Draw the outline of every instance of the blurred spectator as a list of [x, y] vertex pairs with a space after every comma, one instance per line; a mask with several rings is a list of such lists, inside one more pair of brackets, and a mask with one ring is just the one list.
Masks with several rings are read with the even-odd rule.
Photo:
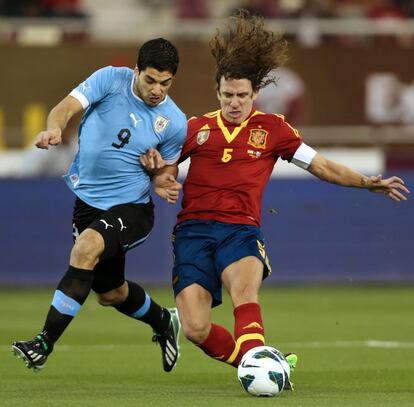
[[[406, 19], [406, 16], [402, 9], [396, 4], [395, 0], [372, 0], [370, 7], [368, 7], [366, 15], [368, 19], [369, 18], [373, 20], [400, 21]], [[405, 45], [410, 45], [411, 41], [411, 35], [391, 35], [377, 35], [375, 40], [381, 44], [388, 44], [386, 43]]]
[[300, 11], [304, 8], [305, 0], [279, 0], [279, 5], [281, 16], [287, 18], [296, 17], [300, 15]]
[[43, 14], [43, 6], [40, 1], [36, 0], [0, 0], [0, 14], [9, 17], [41, 17]]
[[284, 115], [288, 123], [295, 126], [300, 125], [303, 119], [303, 113], [305, 93], [305, 85], [302, 79], [293, 71], [286, 67], [282, 67], [273, 71], [269, 74], [277, 79], [276, 83], [272, 83], [261, 89], [255, 103], [257, 109], [266, 113], [276, 113]]
[[86, 17], [81, 11], [80, 0], [0, 0], [0, 14], [11, 17]]
[[328, 0], [304, 0], [303, 5], [299, 11], [297, 17], [316, 18], [328, 18], [333, 17], [333, 7], [334, 5], [332, 1]]
[[414, 18], [414, 0], [395, 0], [395, 4], [399, 7], [408, 18]]
[[265, 0], [241, 0], [237, 6], [232, 8], [228, 14], [231, 15], [236, 14], [239, 9], [244, 9], [248, 11], [253, 15], [260, 16], [266, 18], [276, 18], [281, 17], [280, 9], [279, 5], [279, 1]]
[[407, 17], [402, 10], [394, 0], [371, 0], [370, 4], [367, 9], [366, 16], [372, 19], [403, 19]]
[[57, 17], [74, 18], [85, 17], [85, 14], [81, 13], [80, 0], [42, 0], [44, 11], [44, 15], [48, 17]]
[[207, 0], [175, 0], [176, 16], [180, 19], [205, 19], [209, 17], [208, 9], [207, 4]]
[[365, 16], [366, 0], [336, 0], [332, 11], [336, 18], [361, 18]]
[[300, 44], [307, 47], [314, 47], [320, 45], [323, 39], [323, 36], [320, 30], [317, 20], [323, 18], [329, 18], [333, 16], [332, 11], [332, 3], [328, 0], [304, 0], [303, 7], [294, 15], [291, 17], [300, 17], [300, 22], [297, 34], [297, 39]]

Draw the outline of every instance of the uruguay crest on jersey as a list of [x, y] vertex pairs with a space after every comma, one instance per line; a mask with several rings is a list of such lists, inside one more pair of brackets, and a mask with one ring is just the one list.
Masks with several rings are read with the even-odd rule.
[[158, 115], [154, 123], [154, 128], [155, 132], [159, 133], [166, 129], [169, 123], [169, 120], [166, 118], [160, 115]]

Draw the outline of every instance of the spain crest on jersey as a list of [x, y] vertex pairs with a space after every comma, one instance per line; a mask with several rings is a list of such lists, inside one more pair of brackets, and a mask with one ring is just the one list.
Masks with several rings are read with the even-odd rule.
[[210, 129], [208, 125], [206, 125], [202, 127], [197, 134], [197, 144], [200, 145], [204, 144], [208, 139], [210, 134]]
[[256, 148], [265, 149], [266, 147], [266, 141], [268, 133], [266, 130], [260, 129], [250, 129], [250, 136], [248, 142], [249, 145], [251, 145]]

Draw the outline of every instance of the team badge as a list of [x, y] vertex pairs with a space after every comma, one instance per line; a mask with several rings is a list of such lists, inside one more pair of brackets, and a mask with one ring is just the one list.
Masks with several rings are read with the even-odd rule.
[[170, 120], [162, 116], [157, 116], [157, 117], [154, 123], [154, 129], [156, 133], [159, 133], [165, 130], [167, 127], [170, 121]]
[[266, 130], [260, 129], [251, 129], [250, 132], [250, 136], [248, 142], [249, 145], [251, 145], [256, 148], [265, 149], [266, 147], [266, 141], [268, 133]]
[[210, 134], [210, 129], [202, 129], [198, 132], [197, 137], [197, 144], [200, 145], [204, 144], [208, 139]]

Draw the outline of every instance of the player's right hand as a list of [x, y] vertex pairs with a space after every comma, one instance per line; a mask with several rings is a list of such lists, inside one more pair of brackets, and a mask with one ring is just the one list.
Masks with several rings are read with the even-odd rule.
[[159, 169], [163, 168], [166, 164], [159, 151], [153, 148], [150, 148], [145, 154], [139, 157], [139, 160], [142, 166], [148, 171], [150, 171], [155, 169]]
[[40, 148], [41, 149], [48, 149], [50, 144], [51, 145], [57, 145], [61, 144], [62, 140], [62, 132], [60, 129], [56, 128], [57, 129], [43, 131], [38, 134], [36, 138], [35, 143], [36, 147]]
[[153, 178], [154, 188], [155, 192], [163, 199], [165, 199], [169, 204], [174, 204], [178, 201], [179, 197], [179, 193], [182, 188], [182, 184], [178, 182], [172, 174], [164, 173]]

